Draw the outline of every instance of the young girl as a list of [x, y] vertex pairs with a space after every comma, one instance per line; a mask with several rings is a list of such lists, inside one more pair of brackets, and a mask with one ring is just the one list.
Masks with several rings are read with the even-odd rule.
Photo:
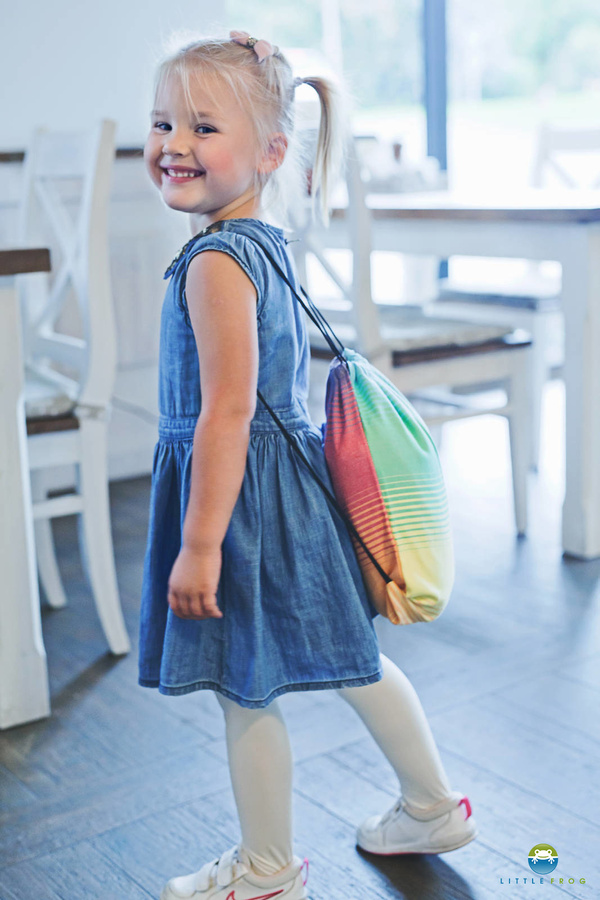
[[[463, 846], [478, 834], [467, 797], [450, 786], [417, 694], [405, 674], [380, 652], [373, 622], [377, 613], [369, 600], [348, 529], [257, 396], [257, 387], [331, 490], [319, 429], [310, 418], [307, 403], [310, 352], [304, 311], [253, 238], [265, 245], [298, 290], [296, 275], [283, 228], [266, 221], [267, 195], [284, 207], [304, 178], [294, 120], [294, 92], [299, 82], [279, 48], [238, 31], [227, 40], [202, 39], [178, 51], [159, 66], [150, 131], [144, 154], [148, 171], [168, 207], [191, 215], [196, 233], [171, 264], [161, 320], [158, 441], [154, 450], [149, 525], [140, 613], [139, 684], [171, 696], [206, 689], [214, 691], [224, 714], [231, 781], [240, 820], [241, 842], [191, 874], [170, 879], [160, 900], [250, 900], [306, 898], [307, 862], [294, 855], [292, 828], [292, 760], [286, 727], [276, 698], [289, 691], [333, 689], [358, 712], [402, 784], [400, 800], [385, 814], [370, 817], [358, 828], [358, 845], [376, 854], [439, 853]], [[326, 221], [329, 185], [342, 163], [343, 132], [339, 93], [330, 79], [315, 77], [301, 80], [315, 88], [321, 104], [321, 120], [312, 175], [312, 198], [318, 193]]]

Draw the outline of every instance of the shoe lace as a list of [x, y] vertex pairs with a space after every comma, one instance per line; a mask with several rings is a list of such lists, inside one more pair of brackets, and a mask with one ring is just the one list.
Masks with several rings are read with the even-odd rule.
[[241, 858], [238, 844], [218, 857], [205, 864], [197, 873], [195, 885], [195, 890], [205, 891], [216, 885], [223, 887], [228, 885], [247, 870], [247, 866]]

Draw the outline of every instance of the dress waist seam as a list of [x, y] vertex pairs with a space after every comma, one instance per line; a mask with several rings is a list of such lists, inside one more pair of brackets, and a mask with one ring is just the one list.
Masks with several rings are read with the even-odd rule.
[[[179, 417], [172, 417], [160, 414], [158, 428], [159, 439], [163, 441], [173, 441], [193, 439], [198, 419], [198, 416]], [[313, 429], [317, 427], [310, 417], [307, 409], [303, 410], [297, 406], [278, 408], [273, 407], [273, 411], [288, 431]], [[278, 424], [266, 409], [258, 409], [250, 423], [250, 433], [266, 433], [273, 432], [282, 433]]]

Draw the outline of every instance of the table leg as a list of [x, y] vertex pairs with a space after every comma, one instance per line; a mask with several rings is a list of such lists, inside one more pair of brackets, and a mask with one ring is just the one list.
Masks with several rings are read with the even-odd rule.
[[34, 537], [23, 393], [23, 368], [20, 315], [15, 279], [6, 277], [0, 287], [0, 444], [0, 728], [4, 729], [48, 716], [50, 711], [47, 665], [42, 633]]
[[565, 319], [565, 363], [564, 370], [566, 397], [566, 488], [563, 509], [562, 535], [564, 554], [585, 559], [600, 557], [600, 227], [596, 225], [585, 227], [579, 226], [570, 230], [563, 252], [563, 304]]

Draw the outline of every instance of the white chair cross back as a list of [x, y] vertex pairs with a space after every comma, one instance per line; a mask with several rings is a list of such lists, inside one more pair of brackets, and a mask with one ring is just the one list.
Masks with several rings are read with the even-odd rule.
[[[78, 535], [83, 564], [92, 590], [99, 618], [112, 654], [126, 654], [131, 648], [123, 617], [118, 590], [111, 533], [107, 461], [107, 427], [111, 411], [111, 397], [116, 376], [117, 350], [111, 283], [108, 237], [108, 211], [115, 147], [116, 122], [104, 118], [92, 129], [71, 134], [36, 128], [26, 154], [18, 241], [23, 245], [57, 246], [63, 259], [51, 282], [46, 272], [18, 277], [22, 316], [28, 460], [31, 475], [36, 554], [40, 579], [50, 606], [64, 607], [66, 599], [57, 563], [50, 520], [56, 516], [78, 514]], [[48, 498], [47, 477], [50, 466], [75, 466], [75, 491]], [[73, 313], [69, 322], [66, 304], [71, 292], [75, 296], [81, 334], [73, 334]], [[56, 328], [60, 316], [70, 324], [67, 331]]]
[[[491, 413], [506, 416], [509, 427], [515, 519], [518, 534], [524, 534], [527, 526], [527, 484], [531, 398], [527, 383], [528, 363], [531, 346], [529, 335], [501, 325], [482, 325], [428, 314], [420, 305], [390, 306], [375, 303], [372, 295], [371, 260], [372, 251], [371, 216], [356, 150], [352, 141], [346, 159], [347, 214], [342, 236], [337, 223], [328, 229], [311, 225], [308, 216], [294, 224], [298, 240], [291, 243], [300, 282], [307, 285], [307, 253], [311, 253], [343, 294], [343, 302], [323, 305], [314, 294], [312, 299], [324, 312], [341, 341], [364, 355], [417, 404], [425, 420], [439, 441], [439, 430], [444, 422]], [[451, 389], [480, 385], [497, 381], [505, 385], [507, 399], [505, 405], [474, 404], [451, 394]], [[352, 254], [352, 280], [347, 284], [327, 257], [327, 247], [350, 247]], [[332, 354], [319, 330], [311, 322], [308, 327], [313, 361], [330, 359]], [[324, 394], [324, 377], [315, 385], [313, 373], [311, 388]]]

